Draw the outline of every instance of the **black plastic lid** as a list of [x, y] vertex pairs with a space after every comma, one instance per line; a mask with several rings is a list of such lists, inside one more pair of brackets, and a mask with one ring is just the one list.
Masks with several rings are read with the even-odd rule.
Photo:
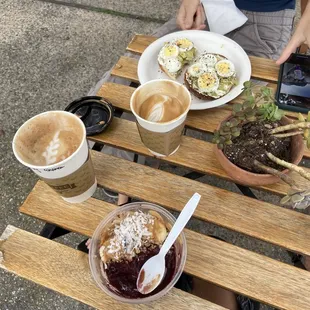
[[87, 96], [76, 100], [69, 104], [64, 110], [77, 115], [83, 122], [86, 128], [86, 132], [87, 136], [98, 134], [104, 131], [110, 124], [113, 118], [114, 114], [114, 110], [112, 104], [103, 98], [98, 96]]

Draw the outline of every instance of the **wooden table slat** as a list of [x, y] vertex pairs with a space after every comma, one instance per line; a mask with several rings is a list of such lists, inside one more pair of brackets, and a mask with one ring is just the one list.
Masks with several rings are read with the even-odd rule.
[[115, 65], [112, 69], [111, 74], [118, 77], [127, 79], [133, 82], [139, 83], [139, 81], [137, 73], [137, 68], [138, 60], [136, 59], [124, 56], [121, 56], [117, 63]]
[[[310, 273], [252, 252], [186, 229], [186, 237], [188, 245], [188, 253], [185, 271], [200, 278], [245, 295], [283, 309], [304, 309], [310, 303]], [[110, 212], [114, 210], [116, 206], [93, 198], [81, 204], [68, 204], [42, 182], [39, 181], [19, 211], [27, 214], [90, 237], [101, 220]], [[51, 198], [53, 202], [53, 208], [45, 208]], [[196, 267], [199, 260], [199, 268]]]
[[131, 52], [141, 55], [148, 46], [152, 43], [157, 40], [157, 38], [153, 36], [151, 36], [136, 34], [128, 45], [126, 49]]
[[181, 210], [195, 191], [203, 195], [200, 204], [195, 213], [195, 217], [239, 232], [283, 247], [298, 253], [310, 255], [310, 216], [280, 207], [206, 184], [169, 173], [98, 152], [91, 152], [98, 184], [103, 187], [139, 199], [152, 202], [177, 211]]
[[[274, 60], [267, 59], [251, 56], [250, 55], [250, 59], [252, 67], [252, 77], [268, 81], [277, 82], [278, 78], [279, 71], [279, 67]], [[142, 54], [147, 47], [157, 39], [156, 37], [141, 35], [136, 35], [129, 44], [127, 50], [137, 54]], [[117, 72], [121, 74], [123, 72]]]
[[[250, 59], [252, 66], [252, 73], [251, 77], [254, 78], [264, 80], [270, 82], [277, 82], [278, 78], [278, 74], [279, 68], [274, 65], [274, 61], [268, 59], [264, 59], [252, 56], [251, 55]], [[134, 82], [139, 83], [139, 80], [137, 72], [138, 61], [137, 59], [125, 56], [121, 56], [117, 63], [112, 69], [111, 74], [118, 77], [127, 79]]]
[[[176, 165], [185, 167], [195, 171], [223, 178], [227, 180], [232, 180], [221, 167], [214, 154], [214, 144], [187, 136], [183, 136], [180, 148], [174, 155], [161, 158], [164, 161]], [[101, 134], [89, 137], [92, 141], [109, 145], [134, 152], [145, 156], [156, 157], [151, 153], [149, 152], [142, 142], [135, 122], [129, 121], [124, 119], [114, 118], [111, 124], [107, 130]], [[258, 187], [261, 189], [277, 194], [285, 195], [290, 187], [285, 183], [281, 181], [279, 183]], [[291, 175], [297, 183], [303, 185], [304, 183], [304, 179], [294, 172]], [[310, 172], [310, 169], [306, 168], [305, 169]]]
[[[190, 111], [187, 117], [186, 122], [186, 126], [193, 129], [213, 133], [214, 131], [222, 120], [230, 115], [231, 111], [230, 105], [225, 105], [224, 107], [198, 111]], [[126, 86], [114, 83], [106, 83], [98, 90], [97, 95], [105, 98], [108, 100], [117, 108], [130, 112], [130, 98], [134, 90], [133, 87]], [[306, 158], [310, 158], [310, 151], [306, 149], [304, 155]], [[296, 113], [292, 112], [287, 114], [296, 118]]]
[[158, 310], [166, 308], [173, 309], [190, 309], [194, 310], [199, 309], [206, 309], [219, 310], [224, 308], [174, 288], [163, 298], [156, 302], [146, 305], [131, 305], [118, 302], [113, 299], [103, 292], [96, 284], [92, 278], [89, 267], [87, 254], [69, 247], [11, 226], [8, 226], [4, 233], [6, 240], [0, 243], [0, 249], [3, 253], [5, 259], [0, 263], [0, 267], [6, 270], [65, 295], [98, 309], [106, 310], [107, 309], [119, 310], [140, 309], [156, 309]]

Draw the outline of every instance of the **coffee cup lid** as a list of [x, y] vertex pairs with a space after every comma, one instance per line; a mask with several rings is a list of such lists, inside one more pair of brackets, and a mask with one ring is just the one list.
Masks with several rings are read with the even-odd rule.
[[87, 96], [78, 99], [69, 104], [65, 109], [65, 111], [71, 112], [79, 117], [83, 122], [86, 128], [86, 132], [87, 136], [98, 134], [104, 131], [110, 124], [113, 118], [114, 110], [112, 104], [103, 98], [98, 96]]

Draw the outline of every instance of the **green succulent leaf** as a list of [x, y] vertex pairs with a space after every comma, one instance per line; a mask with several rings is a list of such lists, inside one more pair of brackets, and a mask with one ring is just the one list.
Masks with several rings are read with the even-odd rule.
[[220, 139], [220, 143], [224, 143], [226, 139], [226, 136], [220, 136], [219, 141]]
[[288, 196], [284, 196], [280, 201], [280, 204], [283, 205], [287, 204], [290, 200], [291, 198], [291, 196], [287, 195]]
[[240, 128], [236, 127], [233, 127], [231, 130], [232, 133], [239, 131], [240, 131]]
[[275, 121], [280, 120], [281, 120], [284, 115], [284, 111], [279, 109], [274, 103], [265, 103], [260, 106], [258, 110], [258, 114], [263, 116], [265, 120]]
[[237, 103], [233, 105], [233, 111], [238, 112], [240, 112], [242, 109], [242, 105], [238, 103]]
[[237, 118], [234, 118], [230, 119], [231, 128], [232, 127], [234, 127], [239, 125], [240, 121], [237, 120]]
[[261, 88], [261, 92], [264, 97], [268, 97], [268, 99], [271, 95], [271, 89], [265, 86]]
[[246, 83], [245, 81], [243, 85], [245, 89], [253, 87], [252, 86], [252, 82], [250, 81], [246, 81]]
[[246, 119], [251, 122], [253, 122], [257, 120], [256, 116], [247, 116]]
[[240, 136], [240, 131], [236, 131], [232, 133], [233, 138], [234, 137], [236, 137]]
[[303, 201], [304, 197], [302, 195], [296, 194], [291, 197], [291, 201], [294, 203], [297, 203]]

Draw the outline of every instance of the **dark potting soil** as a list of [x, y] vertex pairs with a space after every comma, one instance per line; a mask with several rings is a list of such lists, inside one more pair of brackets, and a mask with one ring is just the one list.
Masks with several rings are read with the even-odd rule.
[[279, 122], [256, 121], [258, 122], [250, 122], [244, 125], [241, 130], [240, 136], [236, 137], [232, 139], [233, 144], [229, 145], [226, 145], [223, 151], [226, 156], [232, 163], [245, 170], [256, 173], [265, 173], [254, 165], [254, 159], [268, 166], [281, 171], [285, 168], [276, 164], [267, 157], [266, 151], [271, 153], [275, 156], [286, 161], [291, 162], [291, 156], [290, 149], [291, 141], [291, 137], [279, 138], [269, 134], [270, 130], [281, 125]]

